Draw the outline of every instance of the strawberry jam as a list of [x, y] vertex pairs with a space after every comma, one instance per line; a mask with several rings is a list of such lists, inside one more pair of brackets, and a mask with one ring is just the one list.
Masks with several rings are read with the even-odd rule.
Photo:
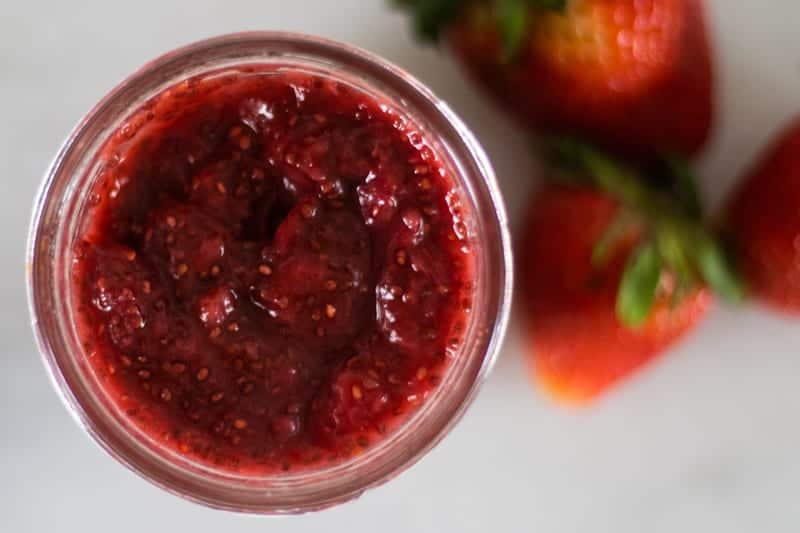
[[216, 469], [256, 474], [329, 465], [362, 452], [402, 425], [439, 384], [462, 343], [472, 299], [474, 266], [467, 235], [466, 210], [452, 179], [414, 124], [384, 103], [351, 86], [327, 78], [270, 67], [246, 67], [194, 78], [168, 89], [142, 106], [105, 144], [98, 157], [98, 177], [88, 197], [73, 272], [79, 328], [90, 363], [108, 400], [154, 444]]

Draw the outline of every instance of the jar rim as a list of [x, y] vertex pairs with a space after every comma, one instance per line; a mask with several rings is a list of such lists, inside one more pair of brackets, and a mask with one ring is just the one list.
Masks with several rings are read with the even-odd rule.
[[[81, 119], [62, 145], [47, 171], [35, 200], [28, 236], [26, 271], [29, 310], [36, 341], [53, 385], [70, 413], [96, 443], [119, 462], [161, 488], [195, 502], [225, 510], [265, 514], [297, 513], [315, 510], [342, 503], [359, 496], [365, 490], [380, 485], [410, 467], [435, 446], [461, 418], [498, 357], [510, 316], [513, 275], [513, 261], [506, 213], [492, 166], [478, 141], [452, 110], [412, 75], [381, 58], [351, 45], [299, 33], [283, 32], [243, 32], [209, 38], [176, 49], [150, 61], [116, 86]], [[482, 206], [473, 206], [474, 216], [487, 226], [483, 244], [493, 249], [481, 250], [497, 278], [492, 283], [486, 323], [480, 331], [474, 330], [476, 353], [459, 391], [448, 412], [438, 413], [439, 424], [412, 442], [400, 442], [412, 420], [432, 419], [433, 397], [385, 443], [404, 447], [404, 452], [380, 456], [384, 462], [365, 473], [353, 470], [360, 460], [352, 460], [331, 470], [311, 471], [315, 474], [335, 472], [334, 479], [313, 480], [320, 490], [286, 495], [286, 478], [271, 478], [272, 485], [259, 487], [261, 493], [245, 492], [238, 486], [227, 491], [224, 485], [232, 479], [226, 476], [212, 483], [199, 472], [185, 469], [162, 458], [147, 457], [147, 448], [129, 442], [123, 449], [125, 435], [109, 435], [115, 425], [100, 425], [101, 406], [87, 407], [90, 393], [82, 387], [77, 354], [70, 350], [64, 332], [64, 320], [51, 300], [59, 298], [59, 274], [69, 268], [57, 255], [69, 235], [70, 206], [59, 203], [75, 192], [73, 183], [82, 173], [73, 169], [96, 155], [96, 149], [129, 113], [136, 111], [142, 103], [130, 103], [135, 95], [144, 100], [191, 76], [189, 68], [202, 72], [220, 68], [215, 61], [224, 56], [223, 50], [246, 54], [248, 50], [260, 52], [259, 59], [280, 58], [287, 64], [318, 60], [334, 68], [356, 69], [363, 83], [383, 84], [384, 90], [396, 90], [405, 106], [421, 106], [429, 121], [426, 137], [440, 136], [448, 158], [457, 158], [458, 176], [470, 190], [463, 192], [474, 205], [479, 199]], [[146, 83], [155, 73], [168, 74], [159, 84], [157, 79]], [[230, 62], [230, 66], [243, 63], [244, 55]], [[103, 120], [114, 123], [101, 128]], [[109, 121], [109, 114], [118, 121]]]

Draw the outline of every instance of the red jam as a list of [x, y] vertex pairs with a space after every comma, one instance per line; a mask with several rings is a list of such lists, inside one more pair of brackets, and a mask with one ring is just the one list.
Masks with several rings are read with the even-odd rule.
[[330, 79], [265, 67], [230, 70], [190, 80], [168, 90], [144, 105], [106, 144], [100, 154], [100, 174], [83, 218], [83, 239], [77, 247], [73, 273], [81, 335], [91, 364], [109, 400], [151, 439], [166, 448], [207, 465], [231, 471], [259, 473], [329, 464], [361, 453], [406, 420], [439, 383], [462, 342], [473, 293], [474, 261], [466, 235], [466, 214], [452, 180], [415, 127], [387, 105], [354, 88]]

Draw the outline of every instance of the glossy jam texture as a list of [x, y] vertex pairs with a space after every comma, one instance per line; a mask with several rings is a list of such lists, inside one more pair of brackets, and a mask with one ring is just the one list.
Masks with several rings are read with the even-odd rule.
[[100, 154], [99, 175], [83, 218], [83, 237], [76, 248], [73, 275], [80, 328], [87, 354], [108, 397], [135, 425], [158, 444], [197, 461], [226, 470], [256, 473], [324, 465], [359, 454], [399, 426], [437, 387], [462, 342], [472, 304], [474, 264], [467, 228], [470, 221], [454, 184], [418, 131], [387, 104], [334, 80], [264, 67], [222, 72], [178, 84], [145, 105], [106, 143]]

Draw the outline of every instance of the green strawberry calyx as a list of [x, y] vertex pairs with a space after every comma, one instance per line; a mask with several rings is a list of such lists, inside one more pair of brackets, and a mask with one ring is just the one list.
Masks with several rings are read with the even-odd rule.
[[618, 290], [616, 312], [622, 324], [634, 329], [641, 327], [646, 321], [656, 301], [664, 274], [670, 274], [675, 283], [674, 302], [698, 287], [707, 286], [717, 295], [730, 302], [739, 302], [744, 298], [745, 289], [727, 251], [719, 240], [705, 224], [695, 178], [688, 164], [677, 156], [664, 156], [655, 170], [647, 174], [626, 165], [588, 144], [570, 137], [558, 137], [548, 143], [553, 164], [562, 171], [554, 174], [559, 180], [594, 187], [618, 201], [621, 207], [619, 214], [596, 245], [593, 256], [595, 266], [602, 267], [616, 241], [627, 234], [626, 229], [635, 223], [644, 228], [644, 234], [637, 248], [629, 258]]
[[461, 16], [466, 8], [476, 4], [485, 6], [490, 14], [502, 42], [505, 59], [510, 59], [514, 57], [522, 44], [529, 24], [536, 14], [544, 10], [562, 12], [566, 10], [568, 0], [391, 0], [393, 4], [410, 12], [412, 17], [415, 31], [421, 39], [432, 42], [438, 42], [443, 32]]

